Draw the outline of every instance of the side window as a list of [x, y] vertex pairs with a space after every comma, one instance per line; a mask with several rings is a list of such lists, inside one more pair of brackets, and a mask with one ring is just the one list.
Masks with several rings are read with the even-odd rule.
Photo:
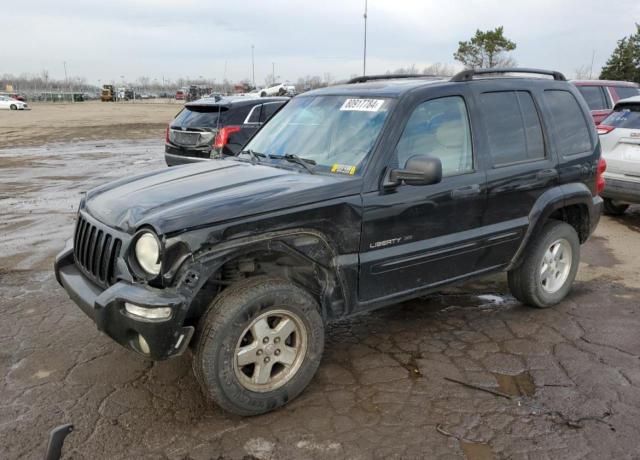
[[470, 129], [465, 102], [462, 97], [454, 96], [427, 101], [418, 106], [409, 118], [396, 148], [397, 165], [402, 168], [409, 158], [416, 155], [426, 155], [439, 158], [442, 162], [443, 176], [448, 176], [465, 173], [473, 170], [473, 161]]
[[251, 124], [260, 122], [260, 116], [262, 105], [257, 105], [253, 107], [252, 107], [246, 120], [245, 123], [251, 123]]
[[494, 166], [497, 166], [526, 161], [530, 161], [544, 158], [545, 154], [543, 135], [539, 117], [531, 95], [524, 91], [508, 91], [504, 92], [490, 92], [481, 94], [481, 108], [489, 142], [489, 147]]
[[639, 96], [640, 94], [640, 89], [636, 87], [628, 87], [616, 86], [614, 88], [619, 98], [620, 99], [624, 99], [635, 96]]
[[608, 108], [607, 105], [602, 88], [598, 86], [578, 86], [577, 88], [584, 98], [591, 111], [592, 110], [604, 110]]
[[260, 122], [263, 123], [270, 119], [273, 114], [281, 107], [283, 103], [276, 102], [274, 103], [268, 103], [264, 104], [262, 110], [260, 118]]
[[592, 149], [590, 130], [582, 110], [576, 99], [571, 92], [563, 90], [545, 90], [544, 95], [546, 103], [551, 113], [553, 129], [559, 154], [564, 155], [571, 155], [586, 152]]

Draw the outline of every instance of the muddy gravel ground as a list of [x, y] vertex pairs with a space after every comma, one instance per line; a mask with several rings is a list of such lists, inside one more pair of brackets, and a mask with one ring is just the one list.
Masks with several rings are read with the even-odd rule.
[[271, 459], [335, 458], [539, 459], [640, 458], [640, 208], [615, 219], [604, 217], [594, 237], [585, 245], [578, 279], [569, 297], [554, 309], [537, 310], [524, 307], [509, 297], [503, 274], [328, 326], [326, 352], [317, 375], [305, 392], [285, 408], [260, 417], [244, 418], [227, 415], [203, 398], [191, 373], [190, 355], [155, 364], [121, 348], [99, 332], [55, 282], [51, 260], [72, 232], [74, 214], [82, 190], [123, 175], [163, 167], [161, 141], [89, 141], [0, 151], [0, 459], [41, 458], [50, 428], [70, 421], [77, 429], [68, 437], [63, 451], [67, 458]]
[[183, 106], [179, 101], [166, 102], [158, 100], [153, 103], [130, 102], [112, 103], [93, 101], [61, 104], [43, 103], [30, 104], [33, 110], [19, 111], [0, 110], [0, 148], [20, 146], [38, 146], [46, 143], [85, 140], [101, 140], [106, 138], [129, 139], [138, 139], [161, 138], [168, 123]]

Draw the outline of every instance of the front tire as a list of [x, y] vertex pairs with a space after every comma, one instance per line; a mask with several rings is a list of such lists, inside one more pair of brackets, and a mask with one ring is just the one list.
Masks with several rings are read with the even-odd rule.
[[320, 363], [324, 346], [324, 326], [317, 302], [310, 294], [287, 280], [265, 277], [256, 277], [234, 284], [221, 293], [212, 303], [200, 322], [200, 333], [193, 363], [194, 373], [205, 395], [227, 411], [244, 416], [256, 415], [268, 412], [282, 406], [299, 395], [310, 382]]
[[629, 206], [629, 204], [619, 204], [608, 198], [604, 198], [604, 214], [614, 216], [619, 216], [625, 213]]
[[10, 107], [11, 110], [17, 110], [17, 106], [15, 104], [11, 104]]
[[545, 225], [540, 233], [527, 249], [527, 253], [520, 266], [508, 272], [508, 282], [512, 295], [526, 305], [539, 308], [548, 308], [558, 303], [564, 299], [570, 290], [578, 269], [580, 258], [580, 244], [576, 229], [564, 222], [552, 220]]

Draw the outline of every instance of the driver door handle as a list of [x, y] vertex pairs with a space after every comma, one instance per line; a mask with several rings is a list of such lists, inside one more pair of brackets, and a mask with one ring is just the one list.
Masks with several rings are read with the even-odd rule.
[[468, 197], [472, 196], [479, 195], [481, 190], [479, 184], [475, 184], [463, 187], [452, 190], [451, 195], [453, 199]]

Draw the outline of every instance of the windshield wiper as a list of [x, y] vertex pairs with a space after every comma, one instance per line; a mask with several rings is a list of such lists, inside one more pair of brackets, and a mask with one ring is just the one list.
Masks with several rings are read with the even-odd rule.
[[295, 154], [286, 154], [284, 155], [269, 155], [269, 158], [278, 159], [283, 159], [290, 162], [297, 164], [305, 168], [310, 174], [314, 174], [314, 169], [309, 165], [316, 165], [316, 161], [310, 159], [302, 158]]
[[247, 149], [240, 152], [239, 152], [238, 156], [243, 154], [247, 154], [252, 158], [250, 159], [254, 160], [259, 163], [261, 162], [260, 158], [264, 158], [268, 157], [264, 154], [259, 152], [256, 152], [251, 149]]

